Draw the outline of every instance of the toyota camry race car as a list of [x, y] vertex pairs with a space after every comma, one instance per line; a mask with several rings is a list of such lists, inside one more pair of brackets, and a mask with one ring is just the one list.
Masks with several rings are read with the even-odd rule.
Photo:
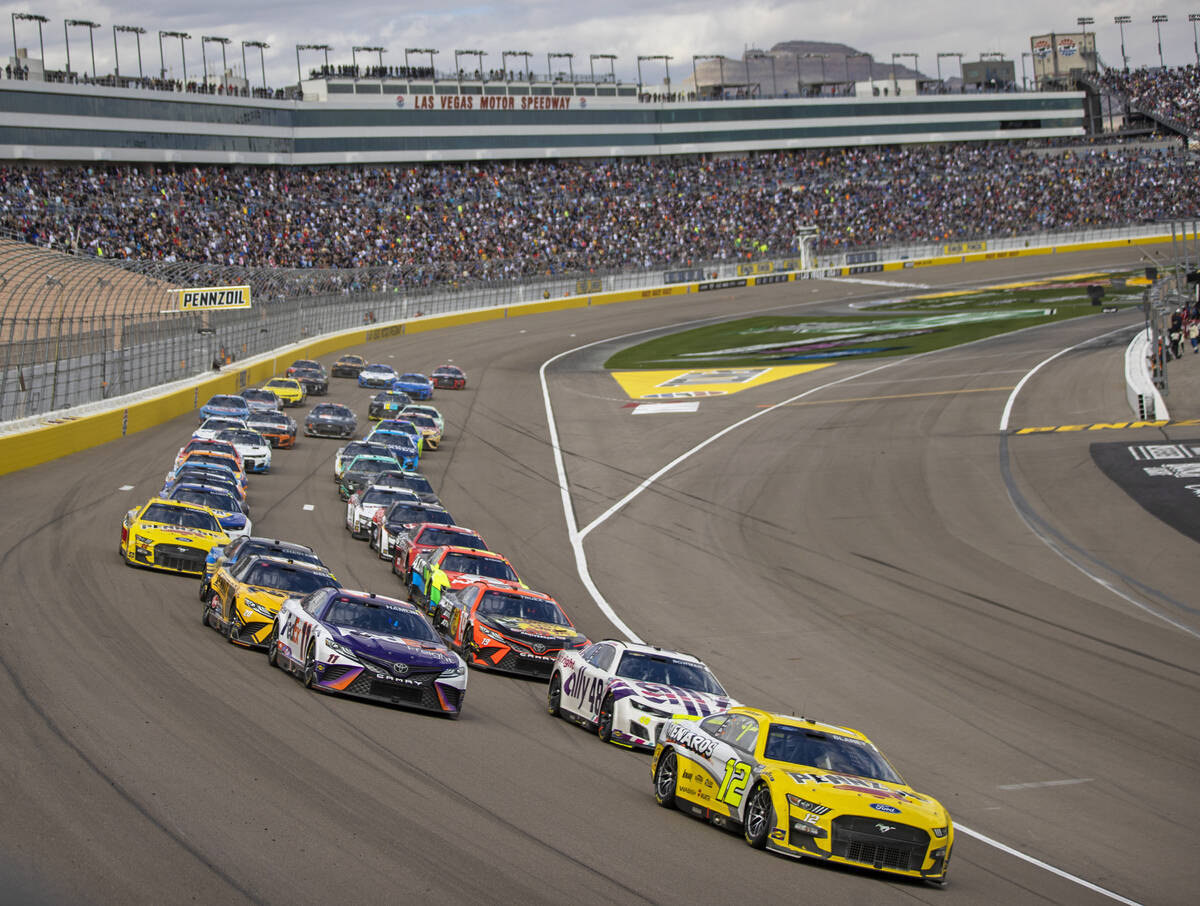
[[706, 665], [692, 655], [624, 641], [603, 640], [580, 652], [561, 652], [551, 674], [547, 704], [549, 713], [597, 730], [601, 740], [639, 748], [654, 748], [663, 723], [673, 718], [697, 720], [736, 705]]
[[380, 510], [373, 516], [370, 528], [370, 546], [378, 552], [381, 559], [391, 559], [393, 555], [393, 544], [396, 536], [407, 529], [422, 523], [436, 523], [446, 525], [453, 525], [454, 521], [449, 512], [439, 505], [415, 503], [400, 501], [391, 505], [385, 510]]
[[461, 588], [470, 583], [485, 580], [494, 585], [524, 586], [509, 560], [497, 553], [477, 550], [467, 547], [443, 546], [424, 552], [415, 558], [411, 572], [410, 601], [425, 605], [431, 615], [435, 612], [444, 591]]
[[221, 528], [216, 515], [207, 507], [152, 497], [148, 502], [132, 509], [125, 516], [121, 528], [119, 551], [126, 564], [193, 575], [203, 575], [206, 555], [214, 546], [229, 544], [230, 538]]
[[437, 422], [432, 416], [422, 413], [406, 411], [399, 421], [406, 421], [412, 424], [419, 430], [422, 443], [420, 449], [437, 450], [442, 442], [442, 431]]
[[436, 367], [431, 374], [432, 381], [436, 389], [453, 389], [458, 390], [465, 389], [466, 383], [466, 374], [460, 367], [450, 364]]
[[205, 601], [209, 599], [211, 580], [216, 571], [226, 565], [232, 568], [241, 558], [259, 555], [269, 555], [280, 559], [311, 564], [323, 568], [324, 564], [316, 553], [308, 546], [292, 542], [255, 536], [244, 536], [233, 540], [228, 545], [213, 547], [206, 559], [204, 573], [201, 578], [199, 594], [200, 600]]
[[411, 402], [411, 398], [406, 393], [390, 390], [383, 390], [371, 398], [368, 409], [368, 418], [373, 421], [396, 417], [401, 410]]
[[260, 433], [269, 441], [272, 447], [284, 449], [290, 448], [295, 445], [297, 426], [295, 420], [285, 413], [278, 411], [254, 412], [247, 420], [247, 427]]
[[488, 550], [487, 544], [478, 532], [461, 526], [432, 523], [419, 523], [399, 529], [392, 539], [392, 572], [399, 576], [406, 586], [412, 586], [412, 571], [417, 556], [426, 551], [445, 545], [449, 545], [476, 550]]
[[326, 568], [271, 556], [261, 555], [239, 559], [236, 563], [218, 568], [210, 582], [209, 599], [204, 603], [202, 623], [217, 629], [229, 642], [246, 647], [265, 648], [276, 615], [282, 602], [289, 597], [302, 597], [320, 588], [337, 588], [338, 583]]
[[549, 678], [560, 651], [584, 648], [590, 644], [588, 639], [577, 631], [554, 599], [541, 593], [508, 585], [479, 582], [442, 595], [434, 620], [435, 626], [462, 655], [469, 665], [526, 676]]
[[948, 812], [935, 800], [911, 789], [872, 743], [856, 730], [739, 706], [699, 721], [674, 719], [663, 726], [652, 764], [654, 795], [660, 806], [685, 810], [725, 828], [740, 829], [749, 845], [790, 856], [822, 859], [940, 883], [945, 880], [955, 833]]
[[268, 648], [268, 662], [295, 674], [309, 688], [425, 709], [456, 718], [460, 713], [467, 685], [467, 673], [463, 660], [448, 649], [417, 608], [405, 602], [369, 593], [339, 589], [321, 589], [302, 599], [288, 598], [277, 615]]
[[340, 357], [333, 363], [330, 373], [332, 377], [346, 377], [357, 378], [362, 369], [368, 364], [361, 355], [353, 354], [348, 354]]

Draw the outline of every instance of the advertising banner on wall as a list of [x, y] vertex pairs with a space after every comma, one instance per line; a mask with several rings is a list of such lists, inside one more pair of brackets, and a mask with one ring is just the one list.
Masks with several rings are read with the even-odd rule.
[[1035, 83], [1039, 85], [1045, 80], [1057, 80], [1069, 77], [1073, 71], [1096, 72], [1095, 32], [1079, 32], [1062, 34], [1054, 33], [1032, 36], [1030, 40]]
[[245, 309], [251, 307], [251, 289], [249, 285], [231, 286], [178, 289], [167, 291], [176, 298], [175, 310], [188, 312], [229, 309]]

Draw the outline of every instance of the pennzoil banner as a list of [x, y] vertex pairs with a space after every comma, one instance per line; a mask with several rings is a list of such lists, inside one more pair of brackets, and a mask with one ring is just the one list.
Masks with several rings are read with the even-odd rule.
[[243, 309], [251, 307], [251, 289], [249, 285], [235, 286], [211, 287], [173, 290], [168, 292], [177, 295], [177, 307], [179, 311], [191, 311], [221, 309]]

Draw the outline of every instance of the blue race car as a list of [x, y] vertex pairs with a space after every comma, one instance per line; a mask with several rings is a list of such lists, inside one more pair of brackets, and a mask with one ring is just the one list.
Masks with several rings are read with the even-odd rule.
[[394, 430], [382, 429], [375, 429], [364, 441], [384, 444], [392, 455], [396, 457], [403, 471], [416, 471], [418, 467], [420, 454], [417, 446], [409, 434]]
[[218, 394], [210, 398], [199, 410], [201, 422], [210, 417], [220, 417], [244, 420], [250, 416], [250, 408], [247, 402], [243, 397], [236, 395], [226, 395]]
[[391, 389], [407, 393], [412, 398], [425, 400], [432, 399], [434, 389], [432, 381], [425, 375], [420, 373], [403, 373], [391, 383]]

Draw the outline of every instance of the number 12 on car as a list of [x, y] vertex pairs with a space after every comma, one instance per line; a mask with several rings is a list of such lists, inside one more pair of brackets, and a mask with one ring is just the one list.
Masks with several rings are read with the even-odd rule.
[[726, 769], [716, 798], [736, 808], [740, 805], [751, 771], [751, 766], [734, 758], [729, 758], [726, 762]]

